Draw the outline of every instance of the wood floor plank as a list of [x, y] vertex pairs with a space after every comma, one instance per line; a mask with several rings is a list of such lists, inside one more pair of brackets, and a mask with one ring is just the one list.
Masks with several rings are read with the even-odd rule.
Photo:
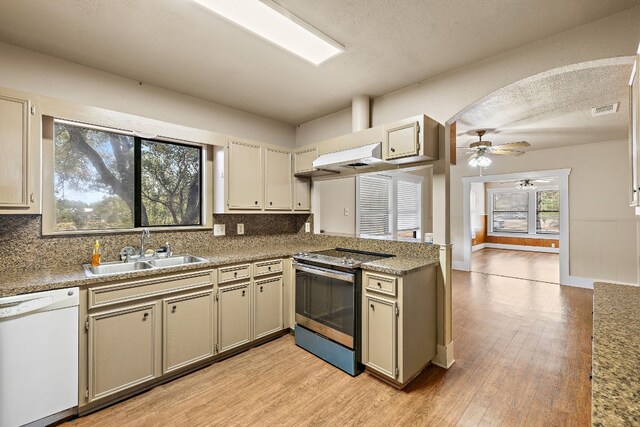
[[402, 392], [365, 373], [354, 378], [340, 371], [295, 345], [292, 336], [285, 336], [90, 415], [71, 421], [68, 426], [213, 426], [217, 425], [258, 426], [357, 426], [469, 425], [590, 426], [591, 387], [589, 379], [591, 348], [591, 291], [482, 273], [464, 273], [455, 271], [453, 278], [453, 321], [456, 362], [449, 371], [432, 365]]

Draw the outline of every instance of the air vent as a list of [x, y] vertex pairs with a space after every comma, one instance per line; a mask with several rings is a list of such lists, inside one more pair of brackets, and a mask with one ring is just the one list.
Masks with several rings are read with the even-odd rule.
[[592, 108], [591, 112], [593, 117], [610, 114], [616, 113], [618, 110], [619, 106], [619, 102], [615, 102], [615, 103], [608, 104], [603, 106], [597, 107]]

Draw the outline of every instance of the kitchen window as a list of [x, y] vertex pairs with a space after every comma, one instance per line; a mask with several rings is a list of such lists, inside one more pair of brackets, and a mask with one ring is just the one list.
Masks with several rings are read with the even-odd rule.
[[396, 174], [381, 174], [361, 175], [356, 178], [356, 228], [357, 234], [363, 237], [398, 239], [414, 239], [421, 236], [422, 224], [422, 195], [423, 177], [404, 173]]
[[92, 126], [85, 126], [62, 120], [55, 120], [53, 137], [54, 153], [54, 174], [55, 232], [90, 230], [116, 230], [160, 226], [164, 227], [201, 225], [202, 197], [201, 187], [203, 147], [138, 137], [132, 133]]
[[491, 229], [490, 234], [498, 235], [505, 234], [521, 234], [530, 236], [553, 235], [559, 235], [560, 214], [559, 209], [559, 191], [555, 188], [543, 188], [545, 189], [516, 190], [492, 189], [488, 190], [490, 207], [489, 208]]

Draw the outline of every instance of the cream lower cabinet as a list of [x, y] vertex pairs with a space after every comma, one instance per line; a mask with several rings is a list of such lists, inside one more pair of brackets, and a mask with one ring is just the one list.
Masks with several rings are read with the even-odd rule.
[[219, 352], [227, 351], [248, 343], [251, 341], [251, 281], [241, 283], [219, 286], [218, 291], [218, 336]]
[[273, 277], [254, 281], [254, 339], [260, 338], [283, 329], [283, 276]]
[[96, 400], [116, 393], [141, 383], [157, 378], [162, 374], [161, 365], [161, 335], [162, 319], [158, 302], [152, 302], [90, 315], [88, 320], [89, 334], [89, 384], [88, 391], [90, 400]]
[[163, 347], [163, 373], [170, 372], [214, 355], [214, 312], [213, 289], [207, 291], [178, 297], [165, 299], [163, 305], [164, 326]]
[[81, 328], [79, 358], [79, 400], [80, 412], [120, 397], [156, 381], [160, 381], [164, 375], [214, 356], [216, 336], [213, 271], [206, 270], [107, 283], [81, 289], [80, 308]]
[[435, 268], [431, 266], [403, 276], [397, 276], [369, 271], [363, 271], [362, 326], [362, 362], [368, 372], [399, 388], [403, 388], [427, 366], [436, 354], [436, 283]]

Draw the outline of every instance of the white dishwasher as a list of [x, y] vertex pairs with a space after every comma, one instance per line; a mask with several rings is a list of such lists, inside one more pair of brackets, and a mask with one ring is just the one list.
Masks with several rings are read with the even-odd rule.
[[46, 425], [73, 414], [78, 404], [78, 320], [79, 288], [74, 288], [64, 289], [0, 298], [0, 427], [19, 426], [30, 423], [34, 425]]

